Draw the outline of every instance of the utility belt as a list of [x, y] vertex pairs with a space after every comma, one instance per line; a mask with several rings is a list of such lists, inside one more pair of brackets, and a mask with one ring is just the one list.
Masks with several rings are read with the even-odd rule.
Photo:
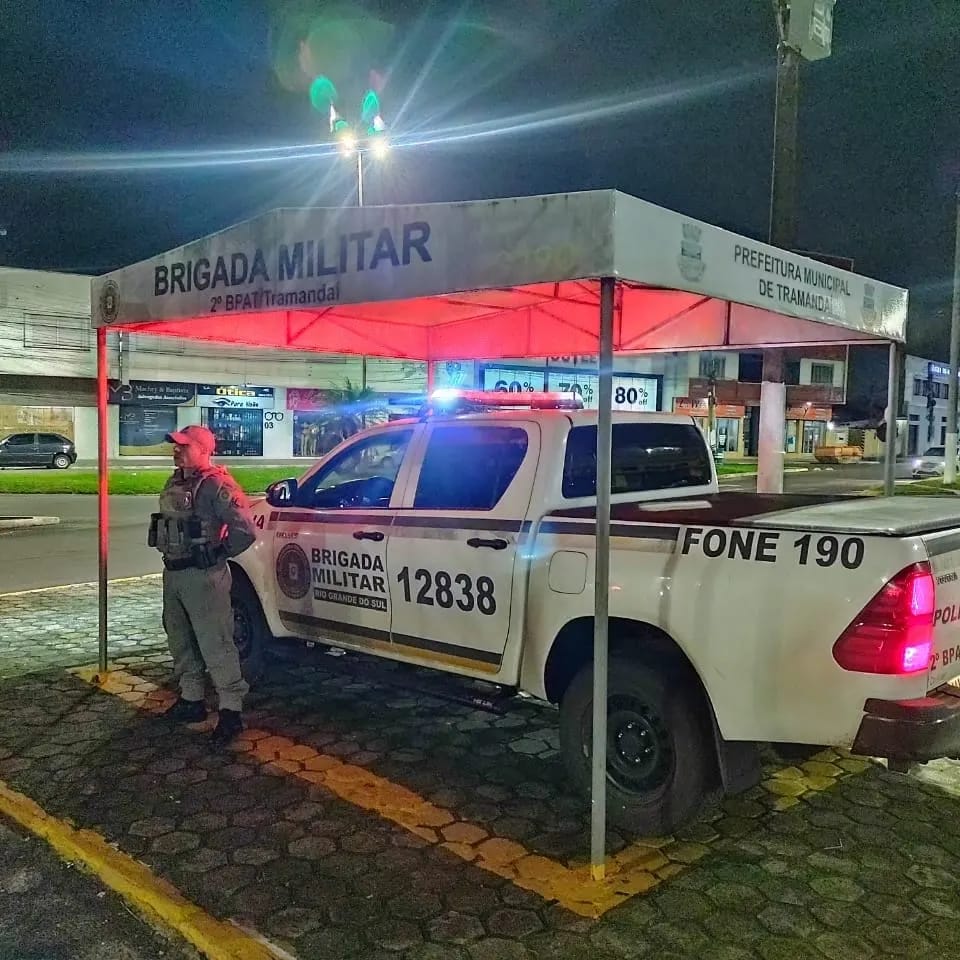
[[195, 551], [195, 554], [188, 557], [175, 559], [163, 557], [164, 569], [171, 571], [180, 571], [190, 569], [207, 570], [220, 566], [225, 558], [219, 547], [204, 551]]
[[165, 570], [211, 570], [222, 565], [224, 558], [222, 555], [215, 558], [199, 559], [192, 557], [184, 557], [178, 560], [167, 557], [163, 557], [163, 566]]

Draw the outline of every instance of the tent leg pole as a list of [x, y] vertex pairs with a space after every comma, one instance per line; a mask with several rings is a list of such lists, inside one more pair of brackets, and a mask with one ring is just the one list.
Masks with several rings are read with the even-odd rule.
[[607, 725], [609, 579], [610, 565], [610, 511], [611, 489], [613, 323], [615, 282], [614, 278], [602, 278], [601, 283], [597, 452], [595, 579], [594, 655], [592, 719], [591, 844], [591, 877], [598, 882], [605, 877]]
[[898, 345], [892, 341], [889, 348], [888, 393], [887, 401], [888, 405], [886, 422], [887, 430], [887, 441], [885, 447], [884, 472], [884, 496], [894, 496], [895, 478], [895, 469], [897, 446], [897, 438], [896, 434], [897, 420], [899, 372], [899, 354]]
[[99, 641], [99, 670], [101, 675], [106, 674], [108, 667], [108, 594], [109, 504], [108, 424], [107, 385], [107, 330], [101, 327], [96, 330], [97, 354], [97, 413], [98, 435], [98, 619]]

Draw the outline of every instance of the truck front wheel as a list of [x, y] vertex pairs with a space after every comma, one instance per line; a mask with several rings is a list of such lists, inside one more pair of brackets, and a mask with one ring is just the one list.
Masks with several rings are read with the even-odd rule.
[[245, 575], [235, 565], [232, 570], [231, 600], [234, 624], [234, 642], [238, 652], [244, 678], [251, 687], [259, 680], [263, 672], [265, 651], [272, 638], [257, 595]]
[[[711, 764], [709, 728], [697, 692], [681, 679], [670, 679], [634, 660], [612, 656], [609, 667], [607, 753], [607, 811], [611, 823], [639, 835], [667, 835], [693, 815], [705, 797]], [[577, 788], [588, 795], [591, 786], [593, 666], [588, 663], [577, 673], [564, 694], [560, 706], [560, 738], [565, 767]]]

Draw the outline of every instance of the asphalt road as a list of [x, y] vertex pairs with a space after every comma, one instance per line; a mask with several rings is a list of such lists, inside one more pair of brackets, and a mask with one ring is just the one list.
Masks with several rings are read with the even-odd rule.
[[[0, 495], [0, 515], [17, 515], [56, 516], [62, 518], [59, 525], [32, 528], [0, 534], [0, 593], [97, 580], [97, 505], [95, 497], [75, 495]], [[158, 553], [146, 545], [150, 513], [155, 509], [156, 497], [115, 496], [110, 498], [110, 579], [160, 572], [161, 566]]]
[[170, 941], [149, 927], [97, 879], [61, 861], [42, 841], [0, 823], [0, 954], [6, 960], [156, 960], [161, 957], [171, 960], [199, 960], [198, 955], [185, 945]]
[[[883, 466], [880, 462], [842, 465], [816, 465], [794, 473], [789, 466], [784, 478], [785, 491], [796, 493], [829, 493], [852, 495], [883, 484]], [[722, 489], [752, 491], [756, 489], [756, 476], [732, 476], [721, 479]], [[896, 480], [911, 479], [909, 462], [903, 461], [896, 464]]]
[[[90, 496], [10, 495], [0, 497], [0, 515], [40, 515], [61, 517], [61, 524], [0, 534], [0, 593], [94, 581], [97, 577], [97, 526], [95, 498]], [[159, 572], [161, 568], [158, 554], [146, 545], [149, 516], [156, 502], [154, 497], [111, 497], [110, 578], [114, 579]], [[882, 482], [882, 467], [879, 463], [830, 467], [785, 474], [785, 490], [802, 493], [829, 492], [840, 494], [855, 494]], [[721, 489], [750, 491], [755, 489], [755, 477], [725, 477]], [[906, 464], [899, 465], [898, 476], [908, 476]]]

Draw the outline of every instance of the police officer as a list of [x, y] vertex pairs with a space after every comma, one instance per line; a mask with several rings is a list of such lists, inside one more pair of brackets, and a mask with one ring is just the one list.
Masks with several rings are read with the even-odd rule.
[[239, 555], [255, 541], [255, 531], [246, 498], [227, 470], [211, 463], [216, 443], [213, 432], [203, 426], [191, 425], [166, 437], [174, 446], [175, 469], [160, 497], [159, 512], [152, 515], [149, 542], [163, 554], [163, 621], [181, 695], [166, 715], [184, 723], [201, 722], [206, 718], [204, 668], [208, 671], [218, 694], [219, 718], [211, 738], [216, 745], [227, 745], [242, 729], [242, 700], [247, 691], [233, 637], [233, 619], [231, 603], [231, 573], [226, 559]]

